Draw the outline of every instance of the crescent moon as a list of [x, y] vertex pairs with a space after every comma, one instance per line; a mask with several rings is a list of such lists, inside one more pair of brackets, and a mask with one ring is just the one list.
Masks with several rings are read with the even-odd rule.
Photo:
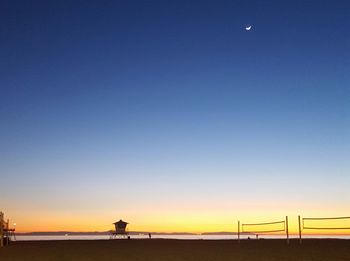
[[248, 26], [247, 26], [244, 28], [248, 31], [251, 30], [252, 26], [250, 25]]

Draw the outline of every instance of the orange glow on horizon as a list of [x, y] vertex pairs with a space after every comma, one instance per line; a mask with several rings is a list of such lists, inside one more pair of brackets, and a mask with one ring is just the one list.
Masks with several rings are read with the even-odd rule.
[[[191, 217], [178, 215], [173, 217], [169, 216], [165, 216], [158, 218], [152, 216], [141, 219], [131, 219], [119, 217], [130, 223], [128, 227], [128, 231], [147, 232], [172, 233], [179, 233], [179, 232], [200, 234], [206, 232], [237, 232], [237, 224], [238, 220], [233, 220], [229, 217], [217, 218], [217, 222], [210, 217], [204, 215]], [[58, 231], [81, 232], [102, 232], [114, 229], [112, 223], [118, 219], [105, 218], [93, 218], [89, 219], [85, 217], [71, 216], [63, 218], [51, 217], [47, 216], [40, 220], [33, 219], [23, 220], [19, 218], [15, 220], [17, 224], [16, 230], [23, 233], [30, 232], [53, 232]], [[303, 235], [316, 235], [320, 234], [327, 235], [346, 235], [350, 234], [350, 229], [346, 230], [307, 230], [303, 231]], [[296, 216], [289, 216], [289, 231], [290, 235], [298, 235], [298, 224]], [[281, 219], [272, 219], [260, 220], [247, 217], [246, 219], [242, 218], [241, 221], [246, 223], [272, 221]], [[343, 226], [344, 222], [334, 222], [333, 227]], [[284, 232], [279, 232], [271, 234], [284, 234]]]
[[[47, 232], [60, 231], [81, 232], [108, 231], [113, 229], [113, 222], [122, 219], [129, 223], [128, 230], [142, 232], [162, 232], [175, 233], [179, 232], [192, 233], [215, 232], [237, 232], [237, 222], [246, 223], [255, 223], [285, 220], [287, 214], [289, 218], [289, 231], [291, 235], [298, 234], [298, 213], [304, 213], [304, 217], [324, 217], [329, 211], [324, 206], [317, 208], [313, 205], [304, 204], [303, 209], [298, 208], [299, 202], [289, 202], [289, 208], [283, 208], [282, 202], [259, 204], [247, 201], [238, 203], [225, 201], [211, 202], [199, 202], [189, 200], [185, 202], [173, 201], [170, 208], [168, 203], [159, 202], [150, 204], [134, 205], [130, 207], [119, 207], [117, 212], [109, 203], [88, 205], [83, 208], [55, 208], [50, 205], [44, 208], [40, 206], [19, 204], [14, 208], [10, 205], [2, 209], [11, 224], [16, 223], [16, 232]], [[305, 230], [302, 234], [320, 234], [345, 235], [350, 234], [350, 230]], [[348, 209], [342, 206], [337, 208], [333, 207], [331, 216], [343, 216]], [[350, 227], [350, 220], [336, 221], [331, 226]], [[308, 212], [307, 209], [314, 209]]]

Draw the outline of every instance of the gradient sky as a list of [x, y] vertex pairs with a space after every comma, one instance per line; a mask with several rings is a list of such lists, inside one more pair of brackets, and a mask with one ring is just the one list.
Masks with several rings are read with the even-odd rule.
[[[2, 0], [0, 4], [0, 208], [15, 222], [20, 231], [74, 230], [78, 231], [107, 230], [115, 220], [124, 219], [131, 223], [131, 230], [156, 231], [233, 231], [237, 220], [250, 221], [282, 219], [289, 214], [294, 223], [298, 214], [319, 216], [350, 215], [350, 1], [29, 1]], [[252, 24], [252, 31], [244, 31], [245, 24]]]

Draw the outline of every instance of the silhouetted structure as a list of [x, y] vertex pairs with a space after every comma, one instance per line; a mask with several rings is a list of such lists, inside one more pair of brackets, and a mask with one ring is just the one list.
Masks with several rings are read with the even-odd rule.
[[[299, 238], [299, 242], [301, 245], [302, 241], [302, 231], [307, 230], [305, 229], [312, 230], [350, 230], [350, 225], [346, 225], [340, 226], [335, 224], [332, 226], [330, 222], [338, 221], [342, 220], [342, 221], [346, 220], [350, 221], [350, 216], [346, 217], [310, 217], [306, 218], [299, 215], [298, 218]], [[313, 226], [312, 221], [316, 222]], [[324, 222], [323, 224], [321, 223]]]
[[118, 237], [126, 237], [128, 236], [127, 227], [128, 223], [120, 219], [120, 220], [112, 224], [116, 225], [115, 226], [115, 231], [111, 231], [111, 239]]
[[11, 240], [11, 236], [13, 236], [15, 240], [15, 230], [15, 229], [9, 227], [9, 220], [5, 221], [3, 212], [0, 212], [0, 247], [2, 247], [9, 244]]
[[[285, 232], [286, 236], [286, 241], [288, 245], [289, 243], [289, 227], [288, 216], [286, 216], [285, 220], [269, 222], [262, 223], [258, 223], [242, 224], [238, 220], [238, 232], [237, 234], [238, 238], [238, 242], [240, 242], [240, 234], [244, 233], [245, 234], [249, 233], [250, 234], [255, 234], [257, 241], [259, 238], [259, 234], [273, 233], [276, 232]], [[276, 225], [278, 227], [273, 227]], [[250, 237], [247, 238], [250, 239]]]

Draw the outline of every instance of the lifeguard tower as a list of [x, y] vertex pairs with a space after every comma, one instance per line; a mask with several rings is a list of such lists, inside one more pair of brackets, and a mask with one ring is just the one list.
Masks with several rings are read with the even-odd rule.
[[3, 212], [0, 212], [0, 247], [10, 244], [11, 238], [16, 239], [15, 236], [15, 228], [10, 228], [9, 225], [9, 220], [5, 221]]
[[127, 228], [128, 223], [120, 219], [120, 220], [112, 224], [116, 225], [115, 226], [115, 231], [111, 231], [110, 239], [115, 239], [113, 238], [121, 237], [123, 238], [128, 237], [128, 233]]

